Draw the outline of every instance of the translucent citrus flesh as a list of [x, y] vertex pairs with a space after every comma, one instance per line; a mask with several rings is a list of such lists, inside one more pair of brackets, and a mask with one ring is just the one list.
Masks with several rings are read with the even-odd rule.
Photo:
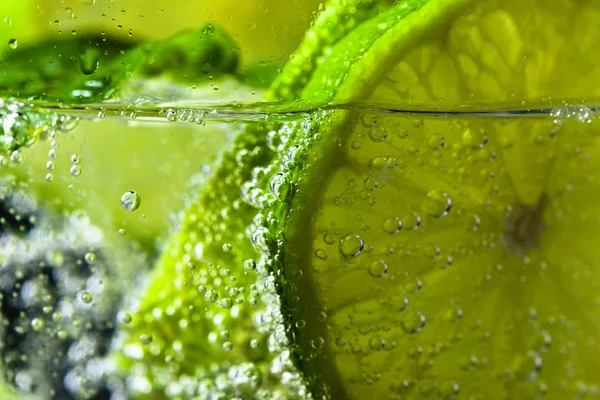
[[[374, 112], [334, 111], [312, 139], [296, 138], [309, 155], [286, 221], [283, 272], [289, 285], [282, 289], [297, 342], [296, 358], [316, 394], [330, 393], [334, 399], [444, 398], [507, 399], [540, 397], [558, 399], [597, 395], [600, 376], [595, 367], [600, 351], [598, 335], [600, 309], [597, 242], [600, 237], [600, 208], [595, 200], [600, 192], [598, 180], [600, 127], [594, 115], [584, 108], [536, 117], [430, 117]], [[403, 54], [388, 53], [388, 59], [370, 59], [368, 48], [339, 82], [338, 99], [397, 107], [458, 109], [465, 105], [519, 104], [523, 101], [551, 105], [597, 98], [597, 55], [593, 50], [600, 19], [600, 7], [592, 2], [474, 1], [449, 21], [438, 21], [435, 32]], [[370, 87], [368, 97], [351, 98], [352, 87]], [[384, 74], [368, 73], [373, 61], [389, 65]], [[388, 47], [393, 38], [382, 36], [373, 48], [377, 51]]]

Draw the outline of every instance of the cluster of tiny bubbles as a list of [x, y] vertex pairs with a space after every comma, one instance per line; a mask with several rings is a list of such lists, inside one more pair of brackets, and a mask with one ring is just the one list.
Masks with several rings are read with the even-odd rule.
[[590, 107], [582, 106], [576, 107], [567, 105], [562, 107], [556, 108], [551, 111], [551, 116], [553, 119], [553, 123], [558, 126], [562, 125], [564, 120], [574, 120], [578, 121], [582, 123], [592, 123], [594, 118], [597, 118], [596, 114]]
[[115, 322], [122, 291], [119, 280], [109, 279], [120, 267], [103, 247], [103, 234], [97, 227], [93, 226], [82, 212], [76, 212], [65, 218], [57, 218], [48, 210], [40, 208], [32, 195], [23, 193], [9, 184], [3, 184], [0, 197], [0, 288], [4, 329], [0, 332], [2, 361], [6, 380], [14, 385], [18, 391], [56, 398], [87, 398], [107, 395], [124, 390], [124, 384], [118, 376], [112, 376], [110, 363], [106, 358], [115, 329]]
[[[165, 110], [161, 110], [161, 112], [165, 113], [165, 118], [169, 121], [173, 122], [177, 121], [194, 123], [200, 125], [204, 123], [206, 115], [206, 112], [202, 110], [186, 109], [178, 109], [176, 110], [172, 109]], [[216, 109], [212, 112], [216, 113]]]

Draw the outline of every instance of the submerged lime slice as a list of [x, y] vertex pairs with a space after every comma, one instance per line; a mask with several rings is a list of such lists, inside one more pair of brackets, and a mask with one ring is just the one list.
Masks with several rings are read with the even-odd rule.
[[[397, 3], [351, 0], [329, 2], [331, 13], [308, 33], [306, 41], [275, 84], [274, 98], [335, 106], [286, 123], [261, 123], [242, 131], [199, 197], [192, 203], [163, 254], [147, 292], [128, 319], [119, 359], [131, 373], [131, 388], [139, 397], [397, 399], [442, 399], [571, 398], [596, 395], [599, 377], [594, 367], [600, 352], [597, 338], [599, 309], [596, 241], [598, 237], [598, 125], [592, 109], [570, 107], [530, 114], [434, 114], [430, 111], [477, 111], [534, 104], [555, 107], [565, 102], [591, 102], [599, 97], [594, 83], [600, 9], [592, 1], [556, 0], [539, 5], [537, 1], [411, 0]], [[388, 109], [410, 109], [427, 113], [397, 113]], [[339, 33], [330, 21], [342, 22]]]
[[[328, 111], [302, 128], [278, 132], [285, 144], [264, 181], [277, 194], [278, 182], [286, 182], [292, 193], [261, 213], [275, 216], [265, 227], [279, 243], [263, 257], [273, 260], [285, 316], [295, 342], [295, 360], [316, 397], [331, 395], [334, 399], [384, 399], [461, 398], [476, 399], [539, 398], [561, 399], [597, 395], [600, 378], [595, 367], [600, 351], [597, 335], [600, 311], [598, 263], [600, 255], [594, 244], [600, 239], [598, 195], [599, 150], [597, 117], [586, 107], [509, 114], [413, 114], [376, 111]], [[404, 1], [359, 26], [331, 48], [301, 93], [304, 98], [335, 104], [363, 105], [418, 111], [482, 111], [532, 105], [550, 107], [599, 100], [597, 54], [600, 7], [592, 1], [436, 1]]]

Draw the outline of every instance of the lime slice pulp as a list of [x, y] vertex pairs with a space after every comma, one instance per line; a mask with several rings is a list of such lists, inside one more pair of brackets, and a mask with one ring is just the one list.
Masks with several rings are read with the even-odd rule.
[[[405, 1], [360, 25], [334, 46], [304, 88], [302, 96], [336, 104], [345, 103], [411, 110], [482, 111], [535, 104], [551, 109], [521, 114], [411, 114], [359, 111], [327, 112], [317, 127], [290, 135], [277, 167], [296, 185], [291, 203], [272, 207], [281, 222], [270, 229], [281, 234], [279, 265], [288, 321], [297, 342], [296, 361], [315, 394], [354, 399], [423, 398], [565, 398], [597, 394], [600, 379], [594, 367], [600, 348], [595, 339], [599, 312], [597, 264], [600, 256], [595, 249], [600, 211], [594, 200], [598, 191], [598, 118], [586, 107], [560, 108], [564, 104], [590, 104], [598, 98], [595, 42], [600, 8], [594, 2], [578, 1], [485, 1]], [[290, 155], [307, 154], [296, 163], [289, 163]]]

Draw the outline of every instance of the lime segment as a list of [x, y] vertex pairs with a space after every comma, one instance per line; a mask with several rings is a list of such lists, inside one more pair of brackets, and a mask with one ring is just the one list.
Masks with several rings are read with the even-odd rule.
[[[429, 398], [544, 398], [561, 399], [598, 392], [598, 377], [593, 368], [600, 349], [594, 338], [598, 329], [598, 275], [594, 267], [600, 257], [592, 244], [598, 240], [597, 218], [600, 212], [592, 199], [597, 191], [598, 124], [595, 115], [584, 107], [525, 114], [470, 115], [336, 110], [315, 118], [320, 124], [312, 130], [289, 133], [280, 163], [272, 167], [294, 178], [296, 186], [291, 204], [272, 207], [271, 211], [281, 219], [280, 271], [286, 316], [294, 332], [296, 362], [315, 394], [337, 398], [416, 399]], [[598, 5], [586, 1], [526, 2], [405, 1], [360, 25], [336, 44], [303, 90], [303, 97], [327, 103], [422, 111], [466, 111], [560, 105], [597, 99], [597, 89], [588, 87], [597, 75], [593, 41], [568, 21], [581, 20], [592, 33], [597, 28], [589, 16], [598, 15]], [[291, 166], [285, 162], [286, 151], [307, 153], [305, 160]]]

